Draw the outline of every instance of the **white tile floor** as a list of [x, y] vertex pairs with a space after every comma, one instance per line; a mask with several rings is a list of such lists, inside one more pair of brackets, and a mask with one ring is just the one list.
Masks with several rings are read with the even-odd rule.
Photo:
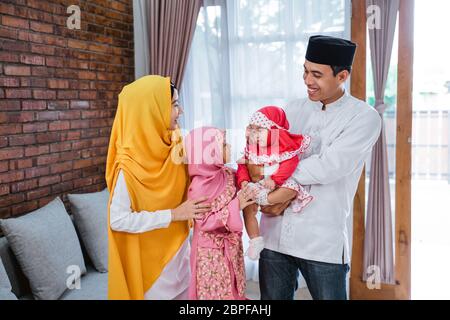
[[411, 249], [412, 253], [412, 299], [429, 299], [446, 300], [450, 299], [450, 276], [449, 272], [450, 260], [450, 184], [445, 181], [421, 181], [413, 180], [412, 185], [412, 245]]

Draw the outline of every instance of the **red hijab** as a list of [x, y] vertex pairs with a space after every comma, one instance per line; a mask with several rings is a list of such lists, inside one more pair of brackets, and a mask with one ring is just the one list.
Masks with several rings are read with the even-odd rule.
[[259, 143], [255, 145], [247, 142], [245, 154], [247, 158], [256, 164], [268, 164], [279, 163], [283, 161], [288, 160], [304, 152], [309, 145], [310, 139], [308, 136], [293, 134], [289, 132], [290, 124], [283, 109], [275, 106], [268, 106], [259, 110], [251, 116], [250, 124], [267, 129], [268, 131], [266, 146], [261, 146]]

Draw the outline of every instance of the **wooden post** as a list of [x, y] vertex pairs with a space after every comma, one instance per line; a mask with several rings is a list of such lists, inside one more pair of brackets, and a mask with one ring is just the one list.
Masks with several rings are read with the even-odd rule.
[[[398, 77], [397, 126], [396, 171], [396, 224], [395, 228], [396, 232], [395, 240], [396, 250], [395, 268], [396, 274], [396, 285], [381, 285], [381, 289], [369, 290], [362, 277], [365, 224], [365, 207], [364, 174], [361, 179], [354, 202], [354, 218], [352, 267], [350, 283], [350, 298], [354, 300], [359, 299], [411, 299], [411, 293], [411, 160], [412, 112], [414, 31], [414, 0], [400, 0]], [[352, 81], [352, 95], [365, 100], [366, 96], [366, 51], [366, 5], [365, 0], [353, 0], [352, 35], [353, 41], [359, 42], [359, 51], [363, 45], [363, 58], [361, 55], [356, 57]]]
[[[366, 18], [366, 0], [352, 0], [352, 7], [351, 37], [353, 42], [357, 43], [358, 47], [356, 56], [354, 62], [351, 81], [351, 93], [354, 97], [366, 101], [366, 45], [367, 41], [366, 33], [367, 29]], [[350, 299], [358, 299], [361, 285], [363, 264], [364, 241], [365, 231], [365, 169], [363, 171], [354, 200], [353, 217], [353, 231], [352, 252], [350, 282]]]
[[[353, 217], [353, 243], [350, 282], [350, 300], [371, 299], [394, 299], [395, 293], [394, 286], [389, 286], [383, 285], [381, 290], [369, 290], [366, 284], [362, 279], [363, 269], [364, 241], [365, 235], [365, 169], [363, 171], [354, 200]], [[351, 91], [352, 95], [362, 100], [366, 101], [366, 55], [367, 41], [366, 4], [366, 0], [352, 0], [352, 41], [358, 43], [358, 51], [354, 62], [352, 76]]]
[[413, 81], [414, 49], [414, 0], [400, 0], [399, 31], [398, 88], [397, 97], [397, 131], [396, 164], [396, 262], [395, 268], [397, 283], [395, 295], [397, 299], [411, 299], [411, 190], [412, 148], [412, 115]]

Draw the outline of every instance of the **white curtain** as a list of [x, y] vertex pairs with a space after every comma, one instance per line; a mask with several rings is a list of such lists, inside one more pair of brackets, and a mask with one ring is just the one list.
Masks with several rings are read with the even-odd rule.
[[[181, 92], [181, 99], [185, 109], [184, 128], [188, 130], [201, 126], [208, 125], [229, 129], [227, 138], [232, 146], [233, 162], [239, 157], [244, 147], [244, 131], [251, 113], [264, 106], [271, 105], [283, 106], [289, 101], [307, 96], [302, 77], [304, 58], [309, 37], [317, 34], [330, 35], [349, 39], [350, 33], [350, 0], [204, 0], [204, 7], [201, 9]], [[247, 278], [257, 280], [257, 263], [246, 260]], [[244, 250], [247, 246], [248, 237], [244, 236]]]

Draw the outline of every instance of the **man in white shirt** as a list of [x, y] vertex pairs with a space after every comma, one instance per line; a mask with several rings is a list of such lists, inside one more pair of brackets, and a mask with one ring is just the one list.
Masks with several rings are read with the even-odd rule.
[[[350, 252], [347, 225], [348, 219], [352, 219], [352, 205], [364, 164], [379, 136], [381, 129], [381, 117], [372, 107], [346, 93], [344, 86], [349, 77], [357, 45], [347, 40], [322, 36], [310, 37], [304, 68], [304, 80], [308, 90], [308, 98], [292, 102], [285, 109], [293, 133], [311, 135], [312, 143], [310, 148], [301, 160], [293, 177], [299, 183], [305, 186], [310, 186], [310, 192], [314, 199], [301, 213], [296, 213], [289, 207], [282, 213], [286, 206], [263, 208], [264, 215], [261, 220], [261, 232], [265, 240], [265, 248], [262, 252], [259, 264], [261, 299], [293, 299], [297, 286], [297, 279], [300, 271], [305, 279], [313, 299], [347, 300], [346, 276], [349, 270], [349, 260]], [[292, 199], [292, 194], [286, 191], [286, 200]]]

